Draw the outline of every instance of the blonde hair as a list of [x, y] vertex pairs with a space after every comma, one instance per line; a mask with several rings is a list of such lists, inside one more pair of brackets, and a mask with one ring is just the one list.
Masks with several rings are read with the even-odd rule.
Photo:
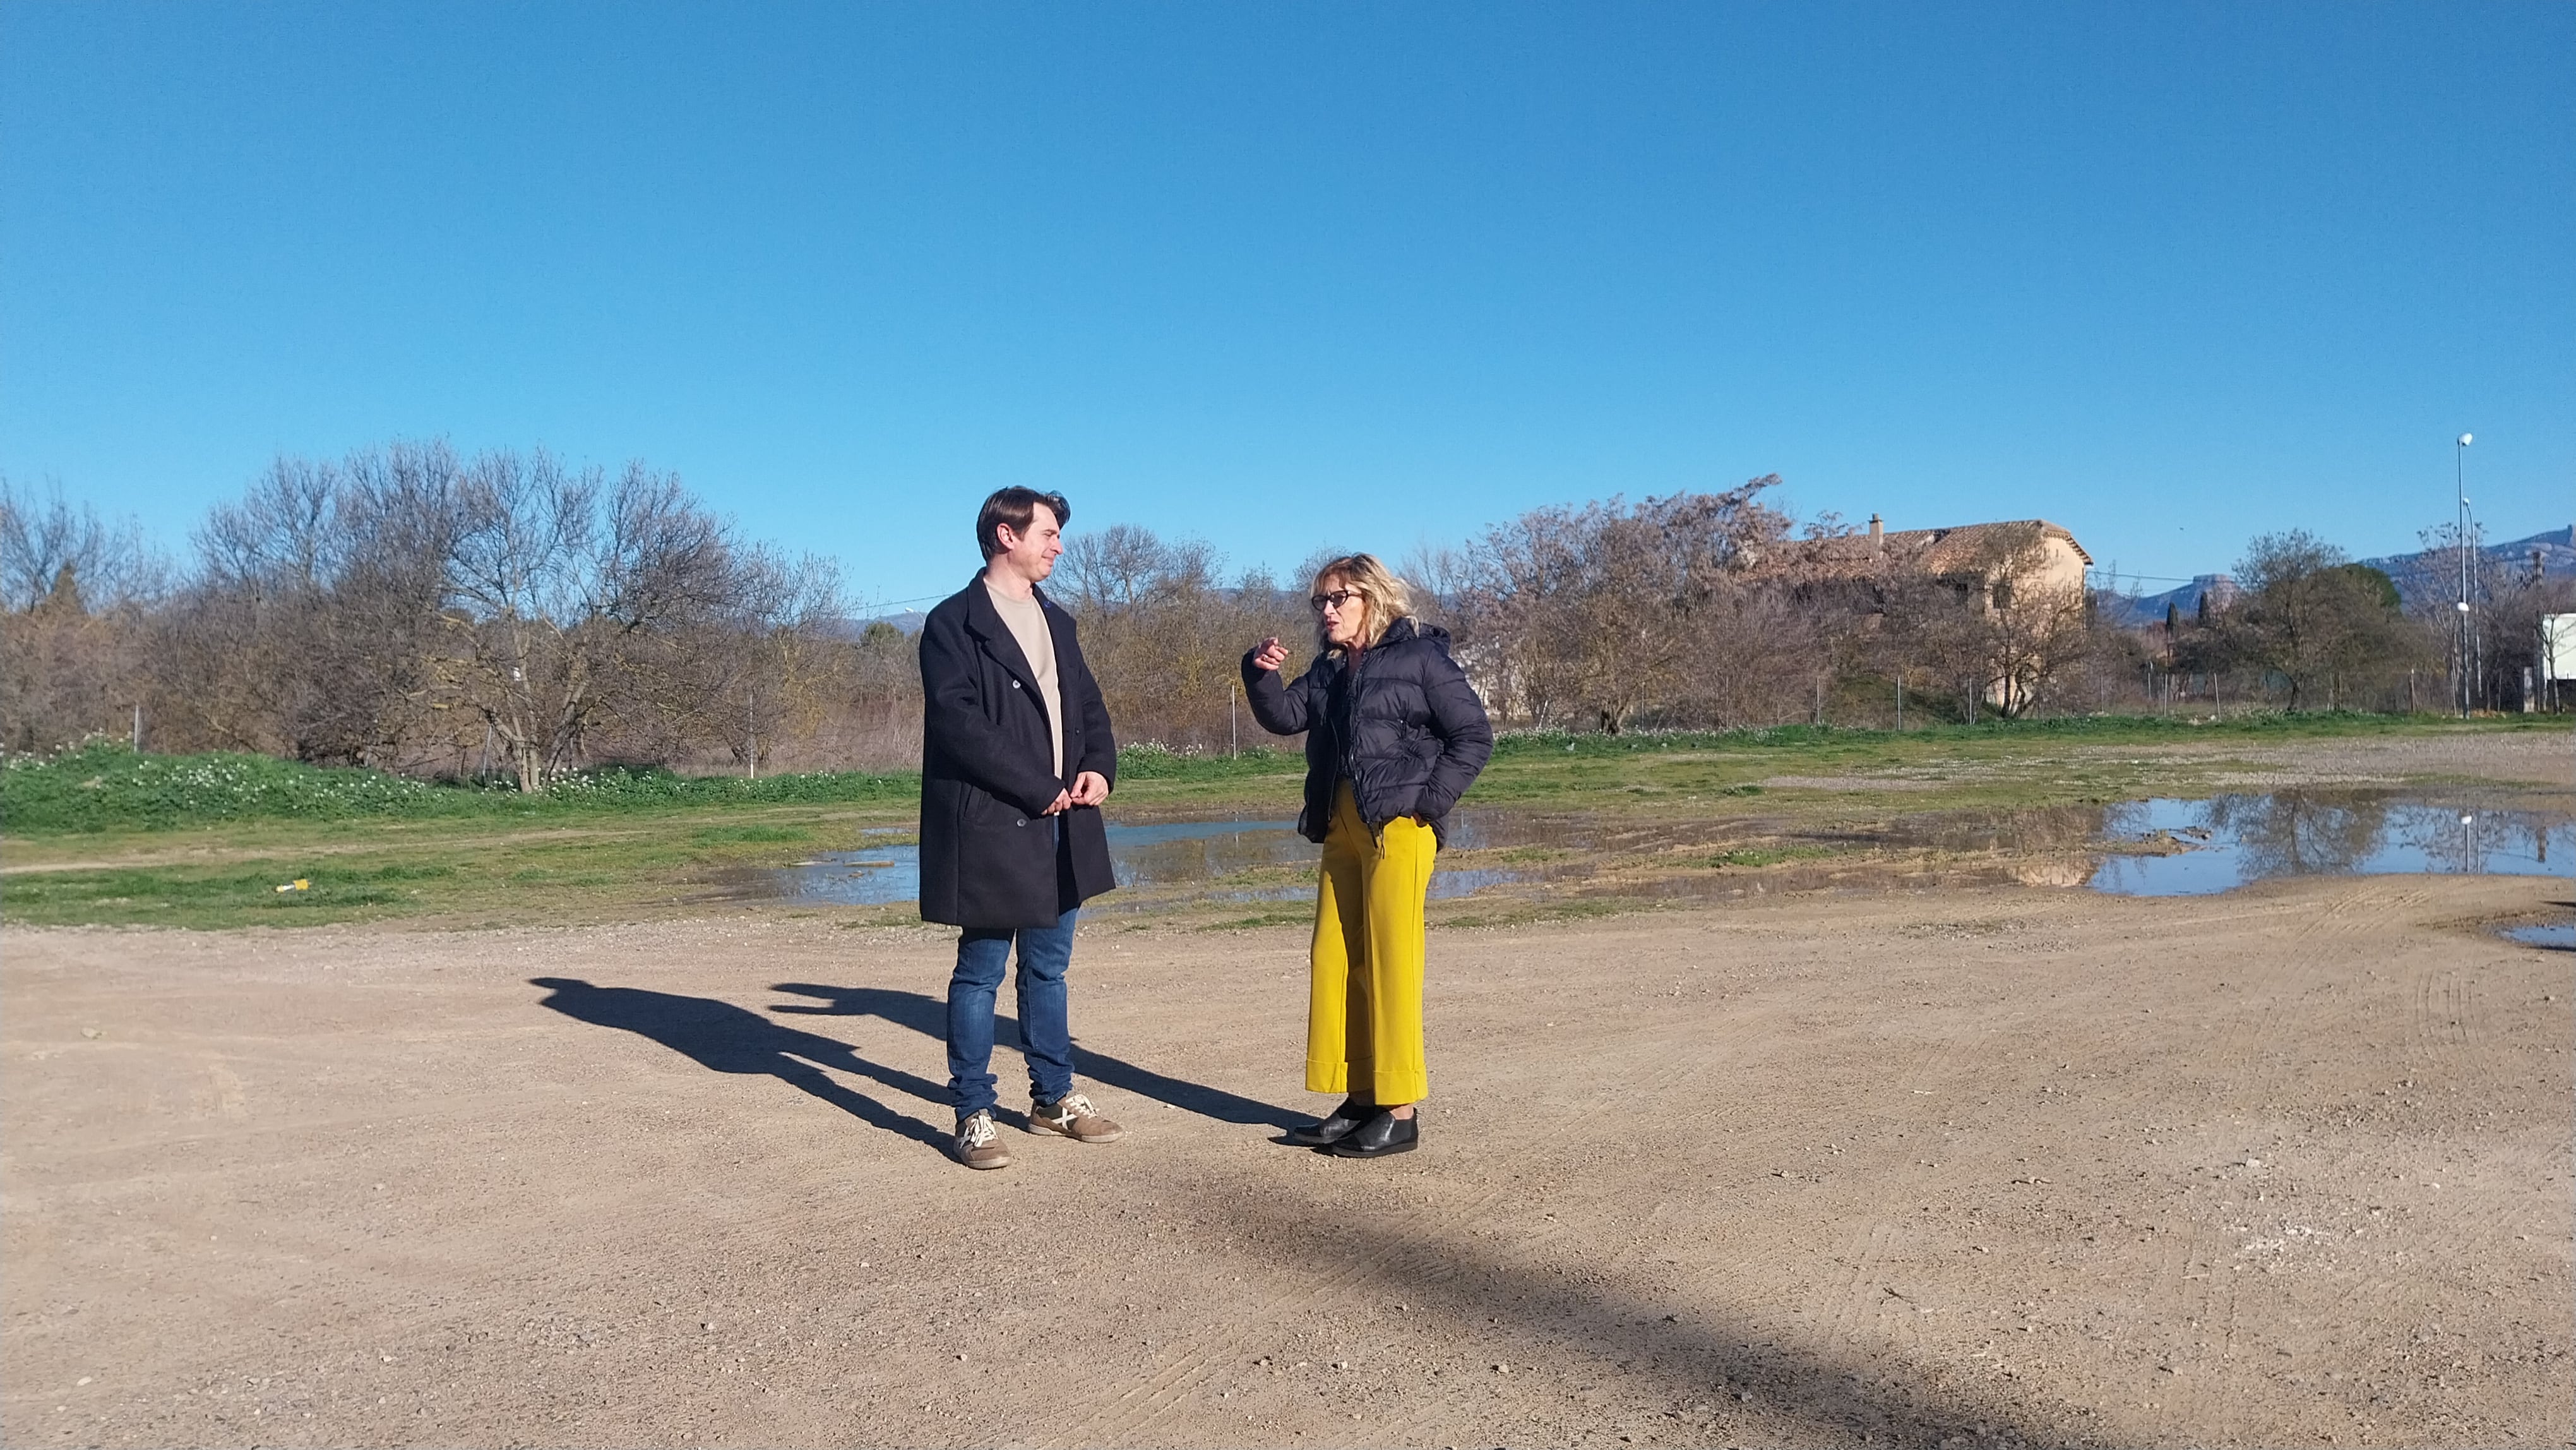
[[[1361, 553], [1329, 560], [1316, 570], [1311, 592], [1322, 594], [1328, 580], [1337, 580], [1360, 595], [1366, 606], [1363, 623], [1367, 645], [1373, 648], [1395, 621], [1411, 613], [1408, 587], [1372, 554]], [[1318, 648], [1328, 652], [1338, 648], [1329, 637], [1320, 613], [1315, 617]]]

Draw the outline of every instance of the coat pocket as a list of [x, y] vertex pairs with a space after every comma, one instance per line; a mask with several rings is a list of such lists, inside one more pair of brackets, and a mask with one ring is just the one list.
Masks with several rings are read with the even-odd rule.
[[1015, 806], [978, 787], [968, 785], [961, 790], [961, 824], [971, 832], [1002, 832], [1026, 827], [1026, 814]]

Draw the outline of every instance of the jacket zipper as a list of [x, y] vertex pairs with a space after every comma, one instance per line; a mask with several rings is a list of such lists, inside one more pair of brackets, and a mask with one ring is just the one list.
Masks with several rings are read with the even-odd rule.
[[1342, 776], [1349, 781], [1354, 798], [1354, 805], [1374, 843], [1382, 847], [1383, 823], [1371, 822], [1364, 800], [1359, 793], [1360, 783], [1352, 754], [1361, 681], [1360, 666], [1366, 655], [1354, 659], [1346, 653], [1345, 718], [1337, 724]]

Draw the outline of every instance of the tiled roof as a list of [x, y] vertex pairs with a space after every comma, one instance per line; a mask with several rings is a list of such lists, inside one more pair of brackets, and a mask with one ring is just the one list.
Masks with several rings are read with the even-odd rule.
[[1886, 557], [1908, 560], [1916, 567], [1938, 573], [1973, 562], [1981, 551], [2036, 529], [2042, 536], [2061, 540], [2088, 566], [2093, 560], [2067, 529], [2044, 520], [2034, 519], [1885, 532], [1877, 542], [1864, 532], [1826, 540], [1816, 552], [1820, 560], [1860, 567], [1877, 561], [1883, 548]]

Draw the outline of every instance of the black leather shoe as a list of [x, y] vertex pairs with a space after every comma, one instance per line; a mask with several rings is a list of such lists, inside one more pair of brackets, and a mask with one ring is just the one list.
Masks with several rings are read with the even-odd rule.
[[1331, 1115], [1305, 1127], [1289, 1130], [1284, 1141], [1297, 1146], [1322, 1147], [1340, 1141], [1362, 1125], [1375, 1111], [1374, 1107], [1355, 1098], [1347, 1098]]
[[1418, 1108], [1413, 1118], [1397, 1119], [1389, 1112], [1379, 1112], [1356, 1130], [1330, 1145], [1329, 1152], [1334, 1156], [1349, 1158], [1373, 1158], [1411, 1151], [1418, 1147], [1421, 1137]]

